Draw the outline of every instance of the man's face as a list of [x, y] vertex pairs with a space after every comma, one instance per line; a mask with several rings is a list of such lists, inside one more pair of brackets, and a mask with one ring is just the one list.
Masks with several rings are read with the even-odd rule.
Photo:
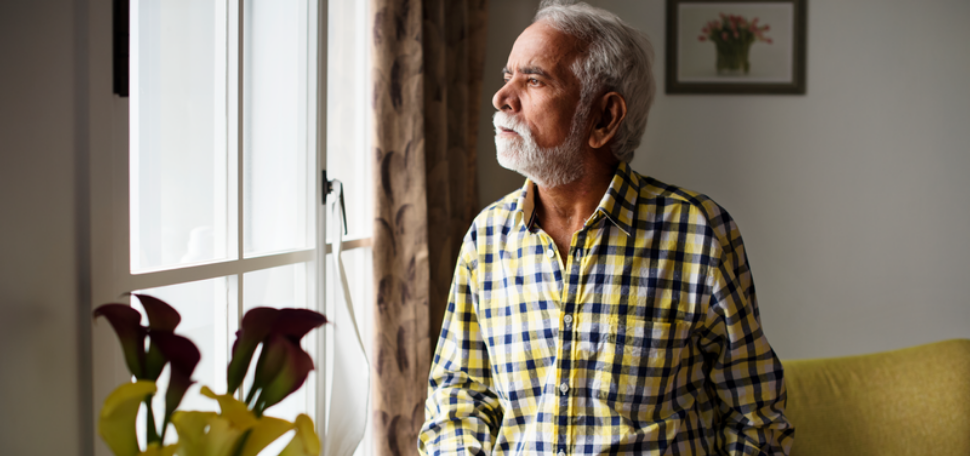
[[499, 110], [494, 119], [499, 162], [504, 166], [524, 174], [540, 185], [555, 186], [574, 181], [581, 170], [581, 156], [586, 135], [585, 115], [577, 110], [581, 93], [581, 84], [570, 67], [582, 50], [580, 41], [556, 30], [543, 22], [538, 22], [526, 29], [516, 41], [505, 69], [505, 85], [493, 96], [493, 105]]

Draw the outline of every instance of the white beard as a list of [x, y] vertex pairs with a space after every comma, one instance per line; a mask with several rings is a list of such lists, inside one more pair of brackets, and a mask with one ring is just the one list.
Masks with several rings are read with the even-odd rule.
[[[585, 123], [585, 109], [578, 108], [568, 136], [561, 144], [548, 148], [538, 147], [529, 128], [519, 119], [501, 111], [497, 111], [492, 118], [496, 131], [495, 138], [498, 162], [503, 167], [520, 173], [541, 187], [552, 188], [571, 183], [580, 179], [584, 173], [582, 165], [582, 129], [579, 127]], [[518, 137], [499, 137], [499, 127], [515, 131]]]

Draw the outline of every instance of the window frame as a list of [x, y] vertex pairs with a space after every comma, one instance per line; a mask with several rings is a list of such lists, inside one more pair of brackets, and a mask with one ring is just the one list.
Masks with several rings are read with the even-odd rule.
[[[309, 24], [314, 16], [317, 24], [308, 31], [307, 55], [315, 55], [316, 65], [307, 84], [316, 106], [308, 106], [307, 140], [313, 166], [308, 171], [308, 208], [308, 242], [314, 242], [311, 248], [245, 257], [241, 235], [235, 237], [239, 258], [135, 273], [131, 273], [130, 216], [130, 151], [129, 146], [130, 98], [113, 95], [108, 99], [101, 90], [92, 89], [90, 169], [90, 295], [93, 306], [122, 300], [124, 294], [132, 291], [222, 277], [238, 277], [235, 290], [227, 290], [238, 299], [227, 316], [227, 326], [234, 329], [242, 315], [232, 309], [243, 309], [243, 274], [289, 264], [313, 264], [307, 271], [308, 307], [328, 313], [326, 298], [327, 255], [333, 249], [327, 242], [327, 202], [323, 178], [327, 160], [327, 90], [328, 0], [307, 0]], [[117, 339], [109, 324], [92, 320], [90, 329], [92, 408], [95, 433], [101, 407], [106, 397], [120, 384], [131, 380]], [[240, 70], [236, 72], [235, 85], [230, 83], [226, 93], [235, 88], [237, 100], [241, 100], [234, 119], [238, 126], [227, 131], [236, 133], [236, 140], [227, 145], [229, 161], [236, 160], [237, 181], [227, 184], [229, 191], [242, 192], [242, 158], [243, 90], [242, 83], [243, 34], [235, 33], [237, 43], [230, 44], [227, 56], [235, 51]], [[327, 331], [325, 325], [312, 340], [316, 367], [312, 393], [317, 434], [325, 437], [327, 404], [326, 397], [327, 362], [324, 344]], [[234, 4], [239, 12], [235, 25], [227, 22], [227, 36], [234, 36], [233, 28], [243, 30], [245, 0], [227, 0], [227, 5]], [[229, 218], [229, 224], [236, 224], [240, 234], [244, 228], [242, 201], [240, 196], [236, 202], [235, 218]], [[100, 438], [95, 434], [93, 454], [110, 456], [111, 452]], [[370, 245], [370, 238], [344, 241], [344, 250]], [[95, 8], [110, 20], [111, 1], [97, 0]], [[104, 17], [91, 14], [89, 22], [92, 31], [103, 30]], [[101, 33], [100, 42], [110, 41]]]

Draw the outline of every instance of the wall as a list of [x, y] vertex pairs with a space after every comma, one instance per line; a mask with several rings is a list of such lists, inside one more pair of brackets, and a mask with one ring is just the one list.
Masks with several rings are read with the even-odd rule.
[[78, 144], [84, 135], [78, 133], [79, 88], [86, 79], [78, 77], [80, 64], [75, 58], [83, 43], [76, 33], [76, 1], [0, 1], [0, 203], [0, 402], [0, 453], [11, 455], [64, 455], [85, 454], [81, 449], [89, 444], [88, 429], [82, 430], [81, 421], [90, 422], [82, 399], [89, 395], [90, 382], [82, 376], [83, 336], [79, 322], [86, 321], [80, 278], [83, 267], [79, 239], [87, 230], [78, 231], [79, 211], [83, 204], [77, 191], [78, 175], [86, 169], [79, 163]]
[[[757, 285], [763, 324], [773, 346], [783, 359], [858, 354], [892, 349], [951, 338], [970, 338], [970, 300], [965, 293], [968, 276], [964, 260], [970, 257], [970, 180], [964, 176], [970, 169], [970, 95], [965, 76], [970, 73], [969, 31], [970, 3], [961, 0], [913, 2], [908, 0], [808, 1], [808, 93], [803, 96], [734, 96], [664, 95], [664, 1], [588, 1], [610, 10], [649, 34], [657, 52], [658, 95], [645, 136], [632, 167], [659, 179], [708, 194], [729, 210], [743, 231]], [[497, 166], [491, 134], [491, 96], [501, 85], [500, 73], [515, 38], [529, 23], [538, 1], [491, 0], [479, 153], [482, 203], [487, 204], [522, 184], [522, 177]]]

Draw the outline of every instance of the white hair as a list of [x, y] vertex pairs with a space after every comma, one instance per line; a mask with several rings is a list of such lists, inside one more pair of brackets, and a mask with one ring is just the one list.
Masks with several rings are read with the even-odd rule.
[[625, 99], [627, 106], [627, 116], [620, 125], [611, 148], [614, 155], [621, 161], [630, 162], [646, 129], [648, 114], [656, 93], [656, 85], [652, 70], [654, 55], [653, 47], [643, 33], [627, 24], [614, 14], [581, 2], [576, 3], [560, 0], [543, 0], [533, 22], [544, 22], [563, 33], [574, 37], [588, 45], [585, 53], [573, 63], [572, 69], [582, 85], [580, 106], [590, 106], [596, 97], [610, 91], [616, 91]]

